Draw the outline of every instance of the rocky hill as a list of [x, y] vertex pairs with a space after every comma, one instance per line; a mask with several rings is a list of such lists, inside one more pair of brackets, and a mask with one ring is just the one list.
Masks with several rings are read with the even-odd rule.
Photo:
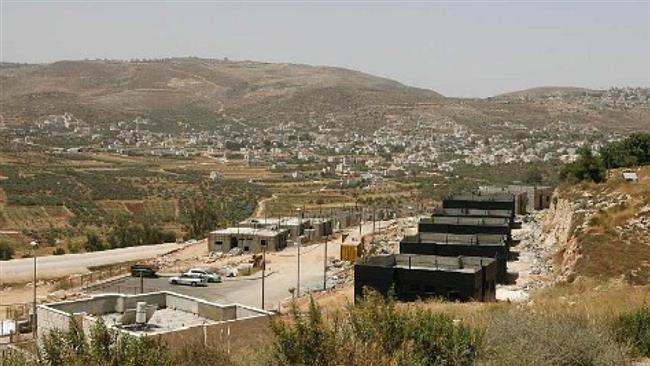
[[546, 215], [543, 240], [555, 247], [555, 273], [557, 282], [573, 282], [582, 277], [605, 279], [617, 279], [634, 284], [650, 284], [650, 166], [636, 169], [640, 181], [633, 183], [623, 181], [620, 170], [610, 171], [610, 177], [606, 183], [599, 184], [589, 183], [560, 187], [554, 197], [552, 207]]
[[0, 123], [7, 125], [20, 125], [42, 120], [48, 116], [69, 113], [91, 124], [129, 120], [139, 117], [171, 125], [186, 123], [198, 128], [241, 123], [258, 126], [269, 126], [291, 122], [305, 126], [308, 130], [324, 125], [345, 130], [375, 130], [379, 127], [397, 122], [415, 126], [421, 122], [437, 124], [456, 123], [482, 134], [517, 132], [531, 128], [541, 128], [554, 123], [569, 123], [624, 133], [650, 129], [650, 92], [646, 89], [603, 91], [590, 91], [573, 88], [543, 88], [487, 99], [446, 98], [433, 91], [406, 86], [395, 81], [341, 68], [302, 65], [189, 58], [173, 58], [161, 60], [130, 61], [67, 61], [38, 65], [0, 64]]

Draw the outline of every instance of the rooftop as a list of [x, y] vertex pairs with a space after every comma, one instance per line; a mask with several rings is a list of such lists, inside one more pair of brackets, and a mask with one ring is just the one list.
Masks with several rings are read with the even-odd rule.
[[281, 234], [288, 231], [281, 229], [276, 230], [272, 229], [264, 228], [240, 227], [229, 227], [231, 228], [222, 229], [210, 232], [210, 234], [225, 235], [249, 235], [256, 236], [273, 237]]
[[456, 216], [433, 216], [428, 218], [421, 218], [419, 223], [428, 224], [438, 224], [461, 225], [491, 226], [509, 226], [510, 224], [509, 218], [501, 217], [478, 217]]
[[[272, 226], [294, 226], [299, 224], [298, 217], [278, 217], [256, 218], [250, 218], [240, 222], [241, 225], [249, 225]], [[310, 219], [304, 218], [300, 220], [303, 224], [308, 223]]]
[[444, 199], [447, 200], [452, 200], [475, 201], [481, 201], [504, 202], [514, 202], [514, 195], [509, 193], [485, 193], [479, 192], [477, 193], [468, 193], [452, 195]]
[[512, 216], [512, 210], [485, 209], [465, 208], [440, 208], [435, 210], [432, 216], [442, 215], [449, 216], [474, 216], [497, 217], [506, 217], [508, 218]]
[[402, 242], [409, 243], [421, 243], [457, 245], [469, 245], [492, 246], [507, 246], [507, 239], [505, 236], [492, 234], [475, 234], [470, 235], [462, 234], [457, 234], [435, 233], [421, 232], [415, 235], [405, 236], [402, 240]]
[[470, 273], [477, 273], [484, 266], [492, 264], [496, 261], [490, 258], [472, 257], [458, 256], [460, 257], [452, 257], [429, 255], [392, 254], [387, 256], [379, 256], [369, 257], [357, 263], [358, 266], [365, 266], [391, 268], [414, 269], [436, 271]]

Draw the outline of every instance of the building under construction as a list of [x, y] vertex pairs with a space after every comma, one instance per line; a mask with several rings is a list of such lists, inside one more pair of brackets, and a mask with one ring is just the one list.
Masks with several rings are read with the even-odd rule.
[[461, 256], [483, 257], [496, 259], [497, 275], [496, 279], [498, 283], [504, 283], [507, 279], [507, 262], [509, 255], [509, 248], [506, 236], [489, 234], [462, 235], [441, 233], [420, 232], [414, 235], [404, 237], [400, 242], [400, 253], [407, 254], [433, 255], [454, 257]]
[[452, 257], [425, 255], [394, 254], [387, 256], [380, 256], [370, 257], [357, 262], [354, 267], [355, 289], [355, 300], [361, 298], [365, 287], [377, 291], [385, 296], [392, 292], [400, 301], [411, 301], [421, 298], [444, 298], [454, 301], [467, 301], [471, 300], [484, 301], [495, 301], [495, 291], [497, 272], [496, 260], [490, 258], [468, 257], [462, 256]]

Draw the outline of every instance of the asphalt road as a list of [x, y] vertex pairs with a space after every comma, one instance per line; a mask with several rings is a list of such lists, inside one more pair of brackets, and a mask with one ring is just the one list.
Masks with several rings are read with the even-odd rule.
[[[99, 266], [133, 261], [155, 257], [180, 247], [180, 245], [175, 243], [162, 244], [132, 247], [108, 250], [99, 252], [95, 252], [76, 254], [68, 254], [57, 256], [37, 257], [37, 274], [39, 279], [63, 277], [71, 274], [88, 272], [88, 267]], [[9, 282], [30, 281], [33, 275], [33, 258], [23, 258], [6, 261], [0, 261], [0, 278], [2, 278], [2, 282]]]
[[[225, 278], [223, 283], [210, 284], [206, 287], [196, 287], [168, 284], [169, 277], [162, 277], [151, 279], [145, 277], [143, 285], [145, 292], [160, 291], [172, 291], [207, 300], [222, 303], [237, 303], [260, 308], [262, 300], [261, 290], [262, 286], [261, 271], [250, 276], [233, 278]], [[281, 302], [291, 297], [289, 289], [297, 287], [298, 260], [297, 247], [289, 247], [279, 252], [267, 253], [268, 268], [265, 280], [265, 303], [266, 309], [276, 309]], [[300, 289], [302, 293], [312, 290], [323, 290], [324, 242], [301, 247]], [[89, 292], [96, 293], [124, 293], [129, 294], [140, 293], [140, 278], [126, 277], [94, 288]], [[340, 250], [340, 241], [335, 242], [329, 241], [327, 249], [327, 258], [339, 258]], [[349, 234], [345, 242], [358, 242], [360, 237], [358, 226], [343, 230]], [[363, 235], [372, 232], [372, 222], [362, 224]], [[386, 227], [391, 221], [383, 221], [382, 227]]]

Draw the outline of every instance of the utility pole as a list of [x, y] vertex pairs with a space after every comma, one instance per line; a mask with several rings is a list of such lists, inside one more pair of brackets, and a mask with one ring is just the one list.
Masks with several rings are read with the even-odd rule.
[[300, 208], [297, 209], [298, 213], [298, 234], [296, 239], [297, 249], [297, 261], [298, 259], [297, 266], [297, 287], [296, 289], [297, 297], [300, 297], [300, 282], [301, 250], [301, 238], [300, 240], [301, 234], [300, 236], [302, 229], [302, 217], [301, 215], [302, 213]]
[[376, 209], [374, 205], [373, 208], [372, 215], [373, 223], [373, 227], [372, 231], [374, 235], [375, 229], [375, 225], [376, 221], [375, 219]]
[[262, 300], [261, 301], [262, 305], [262, 309], [265, 309], [265, 270], [266, 264], [265, 257], [266, 249], [266, 245], [265, 243], [262, 247], [263, 258], [262, 259], [262, 281], [261, 296]]
[[326, 282], [327, 280], [327, 264], [328, 244], [328, 238], [329, 234], [326, 234], [325, 237], [324, 255], [323, 268], [323, 291], [327, 290]]
[[37, 272], [36, 261], [36, 247], [38, 243], [36, 241], [32, 241], [31, 243], [33, 255], [33, 308], [32, 325], [33, 337], [36, 338], [37, 330], [37, 309], [36, 298], [37, 286], [36, 281], [37, 275], [36, 277]]
[[362, 233], [362, 229], [363, 213], [363, 207], [361, 207], [361, 213], [359, 219], [359, 233], [361, 239]]

